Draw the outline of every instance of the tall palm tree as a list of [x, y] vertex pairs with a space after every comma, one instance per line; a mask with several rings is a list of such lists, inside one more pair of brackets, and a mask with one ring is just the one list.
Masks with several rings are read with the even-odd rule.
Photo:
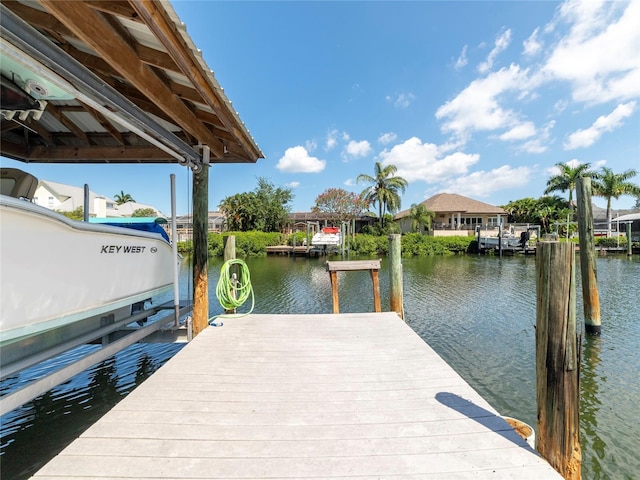
[[560, 173], [549, 178], [547, 182], [547, 187], [544, 193], [545, 195], [555, 191], [569, 191], [569, 204], [571, 209], [573, 210], [573, 192], [576, 187], [576, 182], [578, 178], [586, 176], [593, 177], [596, 173], [589, 171], [590, 163], [580, 164], [576, 167], [572, 167], [566, 163], [562, 163], [560, 162], [555, 165], [560, 171]]
[[383, 227], [383, 214], [386, 210], [390, 213], [397, 212], [400, 208], [401, 203], [399, 191], [404, 192], [409, 183], [403, 178], [395, 175], [397, 168], [395, 165], [388, 165], [383, 167], [380, 162], [375, 162], [375, 175], [371, 176], [367, 174], [360, 174], [357, 178], [358, 183], [362, 181], [373, 184], [367, 188], [361, 193], [364, 199], [373, 205], [378, 204], [380, 226]]
[[424, 227], [427, 231], [430, 230], [432, 221], [436, 214], [432, 211], [427, 209], [423, 203], [419, 204], [413, 204], [410, 209], [411, 231], [420, 232]]
[[596, 176], [593, 183], [593, 187], [594, 195], [606, 198], [607, 202], [606, 212], [607, 218], [607, 228], [608, 236], [611, 236], [611, 198], [617, 199], [623, 195], [631, 195], [640, 196], [640, 186], [628, 181], [636, 175], [637, 171], [633, 169], [627, 170], [619, 174], [614, 173], [610, 168], [602, 167]]
[[128, 202], [135, 202], [135, 201], [131, 195], [121, 190], [122, 191], [118, 194], [114, 195], [114, 201], [115, 199], [117, 205], [121, 205]]

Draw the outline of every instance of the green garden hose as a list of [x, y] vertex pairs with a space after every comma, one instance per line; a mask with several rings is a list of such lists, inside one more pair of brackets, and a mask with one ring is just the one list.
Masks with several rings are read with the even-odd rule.
[[[243, 315], [248, 315], [253, 311], [255, 302], [253, 290], [250, 278], [250, 272], [245, 262], [239, 259], [231, 259], [222, 265], [219, 278], [216, 289], [216, 296], [220, 304], [226, 311], [233, 310], [241, 306], [251, 297], [251, 310]], [[239, 265], [240, 269], [239, 274], [239, 280], [232, 277], [231, 270], [232, 265]], [[213, 326], [221, 326], [222, 323], [213, 322], [217, 317], [213, 317], [209, 320], [209, 324]]]

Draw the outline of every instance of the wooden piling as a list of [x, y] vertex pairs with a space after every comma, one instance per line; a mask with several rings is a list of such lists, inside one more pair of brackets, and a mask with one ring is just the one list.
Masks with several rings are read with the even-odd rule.
[[627, 249], [627, 255], [630, 256], [632, 255], [632, 247], [631, 230], [632, 222], [627, 222], [626, 225], [626, 229]]
[[208, 314], [209, 310], [208, 297], [208, 177], [209, 169], [208, 165], [204, 165], [193, 173], [193, 303], [193, 333], [194, 337], [208, 326]]
[[601, 335], [601, 320], [599, 296], [597, 282], [595, 245], [591, 196], [592, 192], [590, 177], [581, 177], [576, 181], [577, 215], [579, 236], [581, 271], [585, 328], [586, 334]]
[[401, 257], [401, 234], [390, 234], [389, 239], [390, 289], [390, 307], [391, 311], [394, 311], [404, 320], [403, 297], [403, 277]]
[[575, 258], [573, 243], [541, 242], [538, 246], [536, 261], [537, 282], [536, 347], [537, 424], [538, 428], [537, 450], [566, 480], [577, 480], [581, 479], [581, 449], [579, 441], [579, 381], [580, 347], [576, 331]]

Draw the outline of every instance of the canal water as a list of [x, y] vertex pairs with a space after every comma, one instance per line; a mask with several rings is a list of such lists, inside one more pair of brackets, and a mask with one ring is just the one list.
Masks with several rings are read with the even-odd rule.
[[[403, 258], [405, 316], [409, 325], [465, 379], [502, 414], [515, 417], [536, 426], [535, 375], [535, 258], [519, 256], [503, 258], [468, 256]], [[610, 256], [597, 259], [597, 266], [603, 328], [601, 338], [585, 337], [583, 343], [581, 377], [581, 433], [584, 479], [640, 479], [640, 427], [638, 422], [640, 399], [640, 304], [640, 257]], [[3, 479], [22, 479], [30, 476], [178, 351], [182, 344], [143, 344], [133, 346], [0, 419], [0, 473]], [[332, 308], [331, 288], [324, 258], [316, 259], [280, 257], [247, 259], [256, 298], [254, 313], [330, 313]], [[366, 272], [339, 272], [340, 312], [373, 312], [373, 297], [370, 275]], [[72, 352], [64, 358], [51, 361], [0, 384], [0, 391], [6, 392], [27, 379], [37, 377], [81, 352]], [[220, 315], [223, 311], [214, 297], [221, 261], [213, 260], [210, 269], [211, 313]], [[389, 288], [387, 262], [383, 258], [380, 282], [384, 310], [388, 310]], [[185, 265], [182, 272], [182, 292], [189, 291], [189, 270]], [[578, 324], [582, 325], [581, 288], [578, 280]]]

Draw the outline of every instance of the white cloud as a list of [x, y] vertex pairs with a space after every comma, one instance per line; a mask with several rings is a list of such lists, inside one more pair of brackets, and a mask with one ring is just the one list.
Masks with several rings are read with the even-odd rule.
[[456, 152], [446, 155], [443, 149], [434, 144], [424, 143], [417, 137], [412, 137], [403, 143], [396, 145], [389, 150], [385, 149], [379, 156], [383, 165], [394, 164], [397, 168], [397, 175], [405, 178], [408, 182], [417, 181], [424, 181], [428, 183], [435, 183], [454, 176], [466, 174], [470, 166], [476, 163], [479, 159], [479, 155]]
[[326, 161], [310, 156], [307, 150], [301, 146], [296, 146], [287, 149], [283, 157], [282, 156], [275, 167], [284, 172], [297, 173], [317, 173], [323, 171], [326, 165]]
[[298, 188], [296, 187], [300, 186], [300, 182], [296, 181], [293, 181], [289, 183], [286, 185], [292, 188]]
[[460, 69], [467, 65], [468, 64], [468, 60], [466, 55], [467, 53], [468, 46], [466, 44], [463, 48], [461, 53], [454, 65], [455, 69]]
[[520, 146], [518, 150], [525, 153], [538, 154], [547, 152], [550, 141], [551, 132], [555, 125], [555, 120], [552, 120], [536, 131], [537, 136], [529, 140]]
[[314, 140], [310, 140], [305, 142], [305, 148], [310, 152], [314, 151], [317, 147], [317, 142]]
[[344, 182], [345, 187], [346, 186], [352, 186], [356, 185], [356, 183], [351, 177]]
[[612, 131], [621, 126], [624, 119], [632, 115], [636, 107], [636, 101], [620, 104], [608, 115], [599, 116], [590, 128], [574, 131], [568, 138], [564, 145], [564, 150], [569, 150], [588, 147], [595, 143], [604, 133]]
[[378, 138], [378, 142], [384, 145], [386, 145], [396, 140], [397, 138], [397, 134], [393, 132], [388, 132], [383, 134]]
[[536, 134], [536, 130], [535, 125], [531, 122], [524, 122], [514, 126], [509, 130], [503, 134], [497, 137], [504, 141], [514, 141], [526, 139], [531, 137]]
[[570, 29], [569, 33], [563, 37], [549, 58], [544, 68], [545, 74], [557, 79], [566, 80], [572, 84], [572, 98], [577, 101], [596, 104], [611, 101], [622, 101], [640, 96], [640, 63], [638, 59], [638, 45], [640, 45], [640, 29], [637, 22], [640, 17], [640, 2], [573, 2], [564, 3], [556, 20], [557, 24], [567, 23]]
[[489, 54], [485, 62], [481, 63], [478, 67], [478, 71], [482, 74], [486, 73], [490, 71], [497, 56], [509, 46], [511, 39], [511, 30], [507, 29], [497, 38], [495, 42], [494, 47]]
[[350, 140], [343, 150], [343, 158], [347, 159], [352, 159], [360, 157], [364, 157], [368, 155], [372, 152], [372, 148], [369, 142], [365, 140], [360, 141]]
[[534, 56], [542, 50], [542, 46], [537, 37], [539, 32], [539, 28], [536, 28], [532, 34], [523, 43], [523, 54], [526, 56]]
[[501, 107], [498, 101], [498, 97], [512, 90], [520, 90], [527, 87], [527, 72], [516, 65], [512, 65], [508, 68], [504, 68], [485, 77], [474, 81], [454, 98], [438, 108], [435, 115], [437, 119], [446, 119], [440, 129], [444, 132], [452, 132], [462, 138], [476, 130], [492, 130], [512, 127], [521, 123], [516, 114], [512, 111]]
[[327, 135], [325, 146], [325, 150], [330, 150], [336, 147], [337, 143], [338, 130], [334, 129], [333, 130], [329, 131]]
[[411, 93], [399, 93], [395, 98], [389, 95], [386, 98], [386, 100], [392, 103], [397, 108], [407, 108], [413, 101], [416, 97]]
[[505, 165], [490, 171], [477, 171], [465, 176], [454, 178], [444, 182], [444, 187], [443, 191], [461, 194], [471, 197], [487, 197], [497, 191], [522, 187], [528, 184], [533, 171], [530, 167], [525, 166], [513, 168], [509, 165]]

